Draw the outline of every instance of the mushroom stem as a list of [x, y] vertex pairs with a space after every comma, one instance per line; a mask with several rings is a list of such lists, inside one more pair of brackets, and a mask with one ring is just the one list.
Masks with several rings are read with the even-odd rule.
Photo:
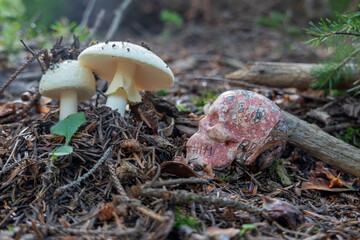
[[126, 92], [122, 89], [119, 89], [119, 90], [112, 94], [108, 96], [108, 98], [106, 102], [106, 106], [107, 106], [114, 110], [117, 109], [121, 116], [124, 117], [126, 105], [127, 105], [127, 96]]
[[69, 115], [77, 113], [77, 91], [73, 89], [68, 89], [63, 91], [62, 92], [60, 98], [60, 110], [59, 119], [60, 121], [64, 119]]
[[112, 109], [117, 109], [121, 116], [124, 116], [125, 112], [125, 108], [128, 101], [132, 102], [136, 102], [141, 101], [141, 96], [140, 98], [139, 92], [133, 80], [133, 78], [136, 68], [136, 64], [124, 61], [118, 61], [117, 68], [112, 81], [106, 93], [108, 97], [106, 105]]

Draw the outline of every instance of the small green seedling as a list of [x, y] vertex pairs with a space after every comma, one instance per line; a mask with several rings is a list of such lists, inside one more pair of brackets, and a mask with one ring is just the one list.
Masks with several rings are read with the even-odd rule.
[[252, 229], [256, 229], [257, 227], [256, 225], [248, 224], [243, 224], [242, 227], [243, 229], [239, 232], [238, 236], [241, 237], [245, 234], [245, 232]]
[[191, 101], [193, 105], [195, 105], [197, 107], [198, 111], [202, 111], [204, 106], [208, 103], [216, 100], [218, 96], [218, 94], [214, 94], [210, 92], [201, 91], [199, 96], [194, 97]]
[[345, 142], [353, 145], [357, 147], [360, 147], [360, 129], [355, 129], [351, 127], [349, 127], [344, 130], [340, 132], [340, 136]]
[[178, 104], [177, 107], [178, 111], [181, 112], [188, 112], [192, 109], [185, 107], [185, 104], [181, 103], [182, 104]]
[[176, 229], [180, 229], [181, 226], [185, 225], [190, 227], [198, 231], [202, 230], [201, 229], [201, 224], [200, 226], [201, 221], [200, 219], [189, 216], [184, 215], [181, 213], [181, 209], [180, 207], [176, 207], [175, 215], [175, 219], [174, 226]]
[[55, 161], [57, 157], [71, 154], [73, 152], [73, 148], [69, 145], [69, 143], [72, 137], [81, 125], [86, 122], [85, 114], [82, 112], [74, 114], [73, 114], [64, 119], [52, 127], [51, 126], [50, 132], [57, 135], [64, 136], [65, 138], [65, 144], [62, 146], [58, 148], [52, 153], [51, 152], [52, 158], [52, 160]]
[[163, 90], [158, 90], [157, 93], [159, 96], [167, 96], [168, 95], [168, 91], [165, 89]]
[[170, 38], [171, 34], [171, 30], [177, 27], [181, 27], [182, 26], [184, 21], [182, 16], [177, 13], [176, 12], [165, 9], [163, 9], [160, 13], [160, 20], [163, 22], [164, 26], [163, 30], [162, 35], [165, 40], [167, 40]]

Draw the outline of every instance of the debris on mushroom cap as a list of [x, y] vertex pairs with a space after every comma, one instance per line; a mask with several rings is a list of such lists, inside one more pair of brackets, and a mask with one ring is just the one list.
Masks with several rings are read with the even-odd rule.
[[78, 57], [79, 62], [84, 66], [92, 70], [99, 77], [107, 81], [112, 81], [113, 78], [116, 71], [117, 64], [117, 60], [121, 60], [136, 64], [137, 66], [134, 76], [136, 87], [141, 90], [161, 90], [172, 86], [173, 84], [174, 77], [172, 72], [166, 63], [160, 58], [152, 52], [141, 46], [127, 42], [108, 42], [108, 44], [100, 43], [92, 46], [84, 50]]
[[282, 111], [272, 101], [261, 95], [254, 92], [242, 90], [235, 90], [222, 93], [210, 107], [208, 115], [199, 122], [199, 131], [190, 138], [187, 143], [187, 160], [195, 164], [202, 165], [212, 164], [213, 167], [218, 168], [226, 166], [230, 164], [235, 160], [245, 167], [253, 171], [258, 171], [268, 168], [281, 154], [285, 147], [287, 138], [287, 126]]
[[48, 69], [46, 73], [42, 77], [39, 86], [39, 92], [44, 96], [49, 97], [56, 100], [60, 100], [61, 92], [69, 89], [76, 89], [78, 96], [77, 94], [78, 101], [84, 101], [90, 98], [94, 95], [96, 86], [94, 77], [91, 71], [81, 66], [78, 61], [74, 60], [68, 60], [57, 64], [52, 69]]

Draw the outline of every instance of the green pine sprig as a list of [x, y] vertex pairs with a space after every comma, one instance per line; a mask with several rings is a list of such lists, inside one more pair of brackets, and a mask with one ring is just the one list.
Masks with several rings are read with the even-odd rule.
[[[313, 47], [317, 47], [322, 44], [326, 44], [327, 47], [334, 47], [334, 53], [329, 57], [329, 61], [318, 66], [312, 69], [312, 74], [316, 80], [311, 86], [315, 88], [322, 89], [327, 94], [333, 89], [337, 88], [351, 77], [353, 77], [354, 72], [357, 71], [360, 61], [360, 45], [359, 41], [360, 33], [360, 12], [354, 12], [356, 13], [336, 14], [335, 20], [331, 20], [327, 18], [321, 20], [316, 24], [310, 21], [310, 28], [305, 31], [313, 37], [305, 43], [310, 43]], [[360, 93], [360, 81], [357, 81], [352, 89], [348, 89], [349, 92]]]

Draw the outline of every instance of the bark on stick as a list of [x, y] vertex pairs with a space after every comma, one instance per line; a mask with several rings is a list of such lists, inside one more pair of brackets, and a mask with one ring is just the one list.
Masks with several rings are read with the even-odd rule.
[[[245, 82], [261, 85], [272, 87], [281, 88], [289, 88], [308, 89], [310, 85], [314, 80], [313, 76], [311, 74], [312, 68], [316, 66], [316, 64], [300, 63], [290, 63], [268, 62], [256, 62], [245, 65], [245, 67], [234, 72], [226, 75], [226, 78], [233, 80], [239, 80]], [[339, 86], [339, 88], [349, 88], [353, 87], [353, 82], [360, 78], [360, 73], [355, 73], [353, 77], [349, 79], [344, 86]], [[236, 85], [236, 83], [231, 83], [231, 85]]]
[[343, 171], [354, 175], [358, 177], [360, 176], [360, 149], [346, 143], [330, 135], [322, 130], [317, 126], [313, 124], [310, 124], [285, 111], [283, 111], [289, 130], [288, 142], [313, 156], [318, 158], [324, 162], [329, 164]]

